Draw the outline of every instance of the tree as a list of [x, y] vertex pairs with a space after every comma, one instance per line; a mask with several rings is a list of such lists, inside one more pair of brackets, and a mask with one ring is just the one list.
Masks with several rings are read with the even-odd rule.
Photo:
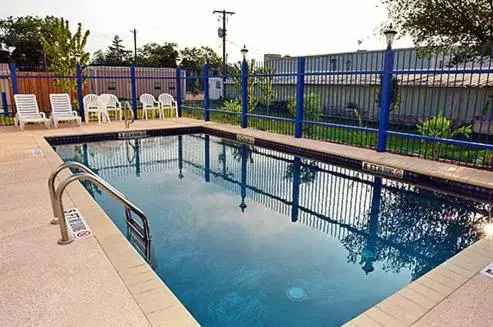
[[452, 46], [458, 46], [472, 50], [476, 54], [485, 54], [480, 52], [486, 46], [493, 46], [493, 2], [489, 0], [464, 0], [460, 1], [444, 0], [425, 1], [421, 0], [381, 0], [389, 11], [390, 19], [401, 32], [409, 34], [413, 39], [416, 45], [427, 48], [440, 48]]
[[118, 35], [115, 35], [112, 41], [112, 45], [108, 47], [109, 49], [106, 55], [106, 63], [113, 65], [125, 65], [130, 63], [131, 59], [131, 51], [125, 49], [125, 47], [121, 44], [122, 42]]
[[222, 61], [215, 51], [211, 47], [203, 46], [199, 48], [195, 47], [189, 48], [185, 48], [179, 52], [183, 60], [181, 65], [184, 67], [196, 67], [203, 66], [206, 62], [213, 66], [221, 65]]
[[137, 62], [139, 65], [153, 67], [176, 67], [176, 59], [178, 55], [177, 44], [175, 43], [169, 43], [167, 42], [162, 45], [155, 43], [149, 43], [138, 49], [137, 54], [138, 52]]
[[52, 16], [46, 16], [44, 19], [37, 16], [28, 16], [21, 17], [9, 17], [0, 21], [0, 46], [3, 50], [2, 57], [7, 60], [13, 60], [19, 63], [27, 66], [44, 67], [49, 64], [49, 60], [45, 55], [43, 47], [40, 41], [41, 37], [50, 38], [53, 32], [53, 29], [56, 23], [56, 18]]
[[[87, 65], [89, 58], [89, 53], [85, 52], [84, 49], [90, 32], [87, 29], [84, 33], [80, 22], [75, 35], [70, 31], [69, 22], [63, 18], [56, 18], [56, 23], [51, 37], [49, 38], [42, 36], [40, 40], [50, 61], [49, 70], [60, 76], [75, 76], [76, 56], [80, 56], [80, 65]], [[72, 78], [56, 78], [55, 82], [57, 86], [72, 94], [76, 92], [76, 80]]]

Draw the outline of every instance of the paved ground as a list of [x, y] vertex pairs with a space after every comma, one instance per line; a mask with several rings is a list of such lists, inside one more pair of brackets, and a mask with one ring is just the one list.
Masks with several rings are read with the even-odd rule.
[[[65, 199], [66, 207], [76, 204], [87, 219], [95, 237], [79, 240], [65, 246], [58, 246], [59, 228], [48, 223], [52, 216], [47, 187], [48, 174], [61, 161], [42, 138], [46, 135], [68, 135], [123, 130], [123, 122], [100, 126], [96, 124], [47, 130], [41, 127], [37, 128], [27, 127], [23, 133], [12, 127], [0, 127], [0, 267], [0, 326], [142, 326], [155, 325], [180, 326], [197, 324], [167, 288], [135, 253], [111, 222], [80, 185], [71, 186]], [[493, 280], [477, 273], [493, 259], [493, 242], [482, 240], [420, 279], [349, 323], [355, 326], [404, 326], [414, 324], [418, 326], [492, 326], [493, 313], [489, 305], [493, 300]], [[211, 123], [206, 124], [211, 127], [311, 148], [319, 151], [383, 163], [393, 166], [493, 188], [493, 173], [390, 154], [378, 154], [374, 151], [310, 140], [306, 140]], [[204, 122], [182, 119], [171, 119], [164, 121], [139, 121], [132, 125], [131, 130], [195, 125]], [[33, 155], [32, 149], [41, 148], [44, 155]]]

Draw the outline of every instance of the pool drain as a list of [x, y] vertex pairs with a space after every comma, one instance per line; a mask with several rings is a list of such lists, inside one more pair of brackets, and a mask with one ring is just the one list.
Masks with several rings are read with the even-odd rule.
[[307, 298], [307, 294], [303, 288], [295, 286], [294, 286], [292, 287], [291, 287], [286, 290], [286, 294], [288, 298], [294, 301], [302, 301]]

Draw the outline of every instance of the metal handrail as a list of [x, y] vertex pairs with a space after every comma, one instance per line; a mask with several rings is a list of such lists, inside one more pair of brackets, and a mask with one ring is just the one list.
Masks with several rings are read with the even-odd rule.
[[96, 175], [96, 173], [86, 166], [78, 162], [71, 161], [62, 164], [55, 170], [50, 174], [48, 181], [48, 185], [53, 214], [54, 219], [50, 222], [55, 225], [58, 224], [59, 217], [57, 215], [55, 205], [55, 180], [58, 174], [65, 169], [72, 168], [76, 168], [87, 173], [91, 174]]
[[[135, 117], [131, 105], [130, 107], [130, 103], [128, 101], [124, 101], [123, 104], [123, 112], [125, 124], [125, 128], [130, 128], [130, 125], [135, 122]], [[127, 115], [127, 109], [129, 109], [132, 115], [131, 116], [131, 121], [128, 120]]]
[[56, 190], [53, 204], [57, 217], [62, 217], [59, 220], [61, 239], [57, 242], [61, 245], [71, 243], [74, 239], [73, 235], [70, 234], [67, 228], [67, 222], [65, 218], [62, 197], [64, 191], [68, 185], [75, 181], [82, 180], [90, 181], [101, 188], [108, 193], [115, 199], [125, 206], [127, 218], [128, 219], [130, 212], [135, 213], [142, 221], [143, 234], [142, 237], [145, 244], [145, 256], [149, 261], [151, 257], [151, 246], [150, 248], [151, 241], [150, 230], [147, 217], [141, 209], [136, 206], [111, 185], [97, 175], [89, 173], [78, 173], [69, 177], [62, 182], [60, 184]]

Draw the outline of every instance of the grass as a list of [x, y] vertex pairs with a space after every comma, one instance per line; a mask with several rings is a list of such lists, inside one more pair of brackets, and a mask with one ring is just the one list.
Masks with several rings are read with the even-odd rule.
[[[467, 164], [475, 167], [492, 169], [491, 163], [493, 155], [492, 151], [473, 149], [461, 146], [450, 145], [443, 143], [432, 142], [394, 136], [389, 136], [387, 140], [387, 151], [399, 154], [414, 156], [433, 160]], [[359, 131], [349, 130], [345, 128], [314, 125], [305, 125], [303, 129], [303, 137], [313, 139], [373, 149], [376, 149], [377, 137], [377, 132]], [[294, 135], [294, 122], [273, 120], [253, 117], [249, 117], [248, 122], [248, 127], [254, 129], [288, 135]], [[210, 121], [239, 126], [241, 121], [241, 116], [237, 114], [233, 114], [210, 112]], [[183, 117], [199, 119], [203, 119], [203, 110], [183, 109]]]

